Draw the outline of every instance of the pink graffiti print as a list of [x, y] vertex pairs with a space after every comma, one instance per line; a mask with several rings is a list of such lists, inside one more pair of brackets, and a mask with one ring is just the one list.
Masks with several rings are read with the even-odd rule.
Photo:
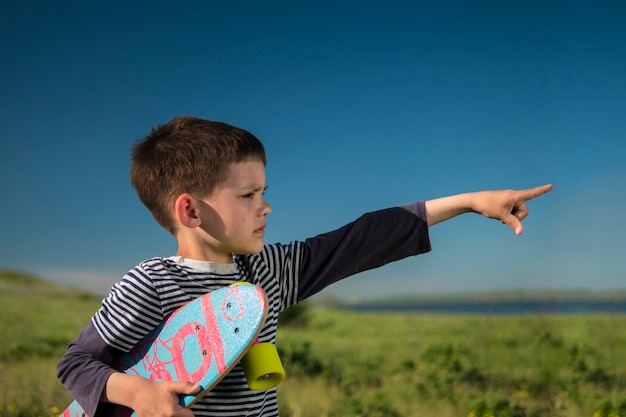
[[[143, 356], [142, 365], [149, 375], [151, 380], [176, 380], [197, 382], [204, 377], [214, 362], [218, 374], [222, 373], [227, 367], [225, 357], [224, 342], [218, 320], [213, 309], [211, 297], [204, 297], [201, 301], [201, 306], [206, 322], [206, 326], [196, 321], [187, 323], [180, 327], [173, 337], [162, 341], [157, 339], [153, 346], [153, 354]], [[229, 287], [229, 292], [222, 302], [221, 309], [222, 318], [228, 322], [232, 322], [244, 316], [244, 304], [237, 286]], [[189, 372], [185, 363], [185, 350], [192, 337], [196, 339], [202, 356], [200, 367], [193, 372]], [[167, 361], [161, 360], [159, 356], [160, 349], [165, 349], [169, 351], [171, 360]], [[171, 375], [167, 368], [170, 363], [174, 367], [175, 375]], [[131, 368], [126, 372], [132, 372]]]

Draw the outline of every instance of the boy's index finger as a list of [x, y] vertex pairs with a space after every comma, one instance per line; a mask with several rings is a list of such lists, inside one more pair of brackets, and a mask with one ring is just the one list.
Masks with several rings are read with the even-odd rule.
[[542, 195], [552, 190], [553, 186], [552, 184], [548, 184], [540, 186], [521, 191], [523, 200], [526, 201]]

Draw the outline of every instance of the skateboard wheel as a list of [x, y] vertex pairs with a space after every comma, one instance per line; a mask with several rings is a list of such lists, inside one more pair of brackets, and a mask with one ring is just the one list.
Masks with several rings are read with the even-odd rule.
[[251, 346], [243, 358], [241, 363], [249, 386], [251, 390], [265, 390], [277, 386], [285, 377], [285, 373], [275, 345], [271, 343], [258, 343]]

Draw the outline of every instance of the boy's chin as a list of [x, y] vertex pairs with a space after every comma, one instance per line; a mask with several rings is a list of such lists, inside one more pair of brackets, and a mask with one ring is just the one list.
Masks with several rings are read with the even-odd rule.
[[262, 251], [263, 247], [256, 249], [250, 249], [238, 251], [233, 254], [237, 255], [256, 255], [260, 253]]

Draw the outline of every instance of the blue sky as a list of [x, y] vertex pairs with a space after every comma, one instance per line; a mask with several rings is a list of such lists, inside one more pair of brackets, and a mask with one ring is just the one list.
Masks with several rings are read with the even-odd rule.
[[176, 253], [175, 240], [159, 228], [136, 197], [128, 181], [130, 147], [153, 127], [177, 115], [190, 114], [234, 124], [251, 131], [264, 142], [268, 155], [268, 200], [273, 207], [266, 242], [298, 240], [337, 228], [368, 211], [461, 192], [497, 188], [525, 188], [552, 182], [553, 192], [529, 203], [531, 212], [521, 238], [499, 223], [470, 213], [431, 228], [432, 252], [353, 277], [325, 291], [341, 297], [528, 289], [621, 289], [626, 288], [625, 223], [626, 192], [626, 6], [621, 2], [532, 1], [354, 2], [26, 2], [1, 5], [0, 44], [2, 150], [0, 154], [0, 267], [30, 271], [50, 280], [102, 292], [142, 259]]

